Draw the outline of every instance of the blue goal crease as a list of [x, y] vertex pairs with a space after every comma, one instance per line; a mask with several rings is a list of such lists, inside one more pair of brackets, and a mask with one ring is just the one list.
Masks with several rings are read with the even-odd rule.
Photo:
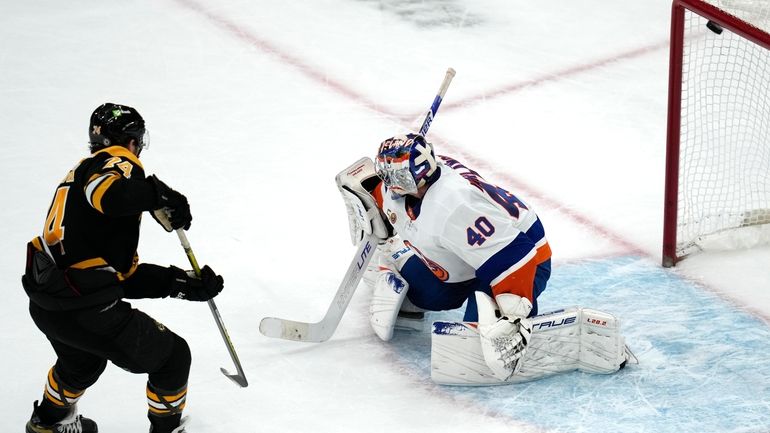
[[[587, 431], [620, 432], [770, 432], [770, 328], [759, 319], [737, 309], [718, 297], [646, 259], [634, 256], [567, 264], [555, 267], [548, 287], [539, 299], [541, 312], [577, 305], [610, 312], [621, 318], [623, 336], [640, 361], [613, 375], [605, 376], [574, 372], [520, 385], [481, 387], [441, 387], [444, 391], [461, 400], [468, 399], [510, 417], [547, 430], [576, 432]], [[430, 334], [397, 331], [392, 343], [397, 356], [427, 380], [430, 376]], [[461, 311], [430, 313], [428, 320], [462, 320]]]

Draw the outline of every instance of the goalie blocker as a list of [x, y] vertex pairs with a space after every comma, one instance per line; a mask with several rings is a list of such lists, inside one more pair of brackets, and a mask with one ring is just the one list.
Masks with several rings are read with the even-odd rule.
[[620, 331], [620, 320], [611, 314], [587, 308], [572, 307], [532, 317], [532, 334], [526, 351], [521, 360], [521, 366], [517, 373], [505, 380], [497, 379], [485, 360], [477, 324], [469, 322], [440, 322], [433, 322], [431, 357], [431, 377], [437, 383], [447, 385], [500, 385], [525, 382], [575, 370], [597, 374], [611, 374], [623, 368], [627, 362], [637, 363], [636, 358], [626, 345]]

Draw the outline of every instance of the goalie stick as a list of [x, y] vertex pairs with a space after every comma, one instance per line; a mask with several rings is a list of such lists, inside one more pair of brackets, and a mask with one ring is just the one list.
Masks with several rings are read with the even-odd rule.
[[370, 261], [376, 246], [376, 238], [372, 235], [367, 235], [359, 244], [358, 249], [332, 302], [322, 320], [314, 323], [309, 323], [270, 317], [263, 318], [260, 323], [259, 329], [262, 334], [269, 337], [308, 342], [323, 342], [329, 339], [336, 329]]
[[[295, 321], [272, 317], [266, 317], [261, 320], [259, 327], [260, 332], [268, 337], [307, 342], [323, 342], [327, 340], [333, 335], [363, 275], [376, 247], [375, 237], [371, 234], [364, 237], [359, 244], [356, 254], [324, 317], [318, 322], [311, 323]], [[438, 92], [418, 132], [425, 137], [432, 123], [450, 83], [456, 73], [453, 68], [448, 68]]]
[[[219, 368], [223, 374], [241, 387], [247, 387], [248, 383], [234, 347], [229, 336], [217, 307], [213, 299], [207, 301], [221, 335], [226, 345], [231, 358], [237, 370], [237, 374], [231, 374], [223, 368]], [[176, 232], [181, 244], [196, 275], [200, 276], [201, 271], [186, 235], [182, 229], [177, 229]]]
[[425, 137], [429, 129], [441, 103], [451, 81], [457, 72], [452, 68], [448, 68], [445, 77], [435, 98], [419, 130], [419, 134]]

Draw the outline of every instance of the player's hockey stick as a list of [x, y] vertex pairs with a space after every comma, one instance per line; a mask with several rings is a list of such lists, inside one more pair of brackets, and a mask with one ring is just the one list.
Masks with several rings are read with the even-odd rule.
[[[263, 318], [260, 323], [259, 329], [262, 334], [268, 337], [307, 342], [323, 342], [329, 339], [335, 331], [363, 275], [376, 247], [374, 235], [367, 235], [359, 244], [358, 249], [336, 294], [324, 317], [319, 322], [311, 323], [295, 321], [272, 317]], [[455, 75], [455, 69], [449, 68], [419, 131], [421, 135], [425, 136], [429, 129], [451, 81]]]
[[[231, 374], [223, 368], [219, 368], [223, 374], [241, 387], [247, 387], [248, 383], [234, 347], [229, 336], [214, 300], [211, 299], [207, 302], [210, 308], [221, 335], [227, 347], [228, 351], [237, 371], [237, 374]], [[182, 229], [177, 229], [176, 232], [183, 248], [196, 275], [200, 276], [201, 271], [186, 235]]]

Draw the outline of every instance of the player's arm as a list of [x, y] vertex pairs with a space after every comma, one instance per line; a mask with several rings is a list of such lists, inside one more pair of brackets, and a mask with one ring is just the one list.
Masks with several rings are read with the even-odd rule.
[[206, 301], [213, 298], [223, 290], [223, 278], [215, 273], [209, 266], [204, 266], [201, 270], [201, 274], [199, 278], [191, 271], [185, 271], [174, 266], [164, 267], [152, 264], [140, 264], [132, 275], [122, 282], [125, 298], [133, 299], [170, 297], [195, 301]]
[[95, 156], [86, 175], [84, 191], [86, 199], [93, 208], [103, 214], [113, 216], [123, 216], [140, 214], [145, 211], [151, 211], [154, 218], [168, 231], [179, 228], [189, 229], [192, 218], [188, 202], [185, 196], [174, 190], [154, 176], [144, 177], [141, 165], [134, 155], [119, 148], [110, 152]]
[[112, 216], [118, 216], [135, 215], [147, 210], [151, 210], [157, 201], [154, 187], [143, 175], [134, 162], [127, 158], [106, 155], [106, 157], [95, 157], [86, 175], [84, 191], [86, 199], [90, 206], [101, 213]]

